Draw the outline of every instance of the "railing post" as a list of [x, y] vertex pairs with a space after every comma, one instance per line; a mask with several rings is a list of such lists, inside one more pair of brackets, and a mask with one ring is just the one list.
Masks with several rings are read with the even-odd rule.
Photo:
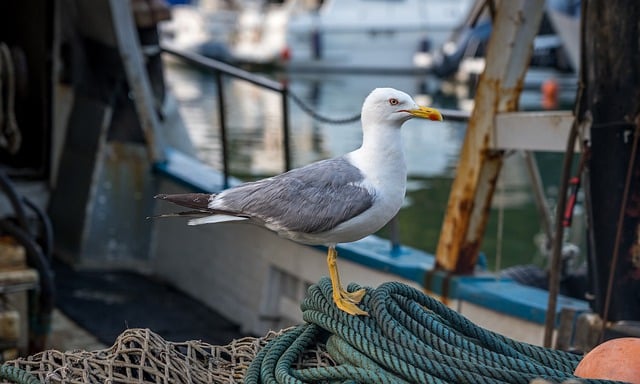
[[221, 154], [222, 152], [223, 181], [223, 188], [225, 189], [229, 187], [229, 176], [228, 153], [225, 107], [224, 100], [224, 91], [222, 79], [222, 75], [220, 71], [214, 71], [216, 81], [218, 104], [218, 112], [219, 118], [222, 149]]
[[290, 170], [292, 166], [291, 161], [291, 156], [289, 128], [288, 100], [288, 86], [283, 83], [281, 92], [282, 102], [282, 116], [283, 122], [282, 126], [283, 130], [282, 134], [283, 136], [283, 147], [284, 159], [285, 171]]
[[398, 214], [391, 219], [388, 225], [389, 231], [389, 235], [391, 247], [391, 254], [395, 256], [399, 254], [401, 249], [400, 234], [399, 221]]

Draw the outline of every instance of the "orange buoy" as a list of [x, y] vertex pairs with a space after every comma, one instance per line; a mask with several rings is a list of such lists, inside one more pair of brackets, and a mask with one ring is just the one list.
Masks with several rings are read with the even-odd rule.
[[554, 109], [558, 107], [558, 103], [559, 87], [558, 83], [553, 77], [544, 81], [541, 86], [541, 97], [542, 107], [545, 109]]
[[291, 51], [289, 47], [287, 46], [283, 48], [280, 54], [280, 57], [282, 61], [286, 62], [290, 60], [291, 58]]
[[635, 384], [640, 384], [640, 338], [627, 337], [609, 340], [601, 344], [586, 354], [577, 367], [574, 373], [577, 376], [582, 378], [605, 379], [623, 381]]

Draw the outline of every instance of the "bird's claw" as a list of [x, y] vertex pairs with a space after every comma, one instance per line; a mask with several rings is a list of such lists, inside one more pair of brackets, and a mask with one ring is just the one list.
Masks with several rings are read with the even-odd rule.
[[342, 296], [347, 300], [354, 304], [359, 304], [366, 293], [366, 289], [360, 289], [354, 292], [349, 292], [345, 290], [342, 291]]
[[345, 299], [341, 299], [339, 300], [334, 300], [338, 308], [347, 313], [351, 315], [360, 315], [367, 316], [368, 314], [369, 313], [361, 309], [355, 304]]
[[359, 308], [357, 305], [362, 299], [366, 293], [366, 289], [361, 289], [357, 291], [353, 292], [348, 292], [342, 288], [338, 290], [334, 291], [333, 298], [335, 303], [338, 308], [347, 313], [351, 315], [360, 315], [367, 316], [369, 313]]

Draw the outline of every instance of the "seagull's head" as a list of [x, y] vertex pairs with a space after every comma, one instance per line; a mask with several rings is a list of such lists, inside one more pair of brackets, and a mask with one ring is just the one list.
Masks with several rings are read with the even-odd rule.
[[362, 109], [362, 119], [363, 125], [367, 125], [371, 124], [375, 125], [384, 124], [399, 128], [403, 123], [412, 118], [421, 118], [436, 121], [443, 121], [441, 113], [436, 109], [417, 105], [415, 101], [407, 94], [401, 91], [391, 88], [375, 88], [365, 100]]

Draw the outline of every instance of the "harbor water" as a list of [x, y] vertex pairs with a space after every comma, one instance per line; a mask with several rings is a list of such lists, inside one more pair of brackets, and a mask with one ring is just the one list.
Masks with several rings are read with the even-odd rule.
[[[466, 127], [466, 123], [447, 121], [441, 123], [415, 119], [404, 124], [403, 133], [409, 176], [405, 204], [398, 216], [400, 243], [431, 253], [435, 251]], [[375, 87], [393, 87], [411, 94], [419, 104], [451, 109], [469, 108], [474, 94], [463, 86], [452, 86], [425, 75], [339, 74], [305, 74], [271, 74], [267, 76], [287, 83], [291, 92], [316, 114], [332, 119], [346, 119], [358, 115], [364, 98]], [[281, 173], [285, 168], [280, 94], [232, 78], [224, 78], [228, 144], [230, 149], [229, 165], [232, 175], [243, 180], [252, 180]], [[493, 270], [519, 264], [545, 265], [544, 238], [529, 176], [521, 152], [507, 153], [504, 167], [494, 196], [492, 210], [482, 247], [489, 269]], [[201, 160], [217, 169], [222, 169], [216, 83], [212, 75], [172, 61], [167, 63], [167, 84], [178, 102], [180, 112]], [[290, 138], [293, 168], [322, 159], [340, 155], [355, 149], [361, 144], [360, 121], [338, 124], [316, 120], [291, 98], [289, 104]], [[553, 209], [560, 178], [562, 155], [555, 153], [535, 153], [540, 168], [546, 200]], [[540, 109], [540, 91], [528, 89], [521, 99], [521, 109]], [[567, 240], [581, 245], [583, 239], [581, 226], [575, 226]], [[378, 235], [389, 238], [390, 228], [383, 228]]]

